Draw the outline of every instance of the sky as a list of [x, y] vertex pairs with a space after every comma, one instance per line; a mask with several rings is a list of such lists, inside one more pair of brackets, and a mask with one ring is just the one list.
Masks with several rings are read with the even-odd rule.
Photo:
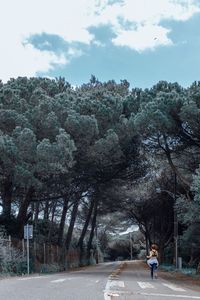
[[166, 80], [170, 82], [177, 82], [185, 87], [189, 86], [196, 80], [200, 80], [200, 0], [57, 0], [0, 0], [1, 9], [0, 28], [0, 79], [5, 83], [11, 78], [22, 76], [32, 77], [36, 76], [53, 78], [61, 76], [74, 86], [89, 82], [92, 74], [102, 82], [110, 80], [120, 81], [126, 78], [132, 87], [149, 88], [161, 80]]

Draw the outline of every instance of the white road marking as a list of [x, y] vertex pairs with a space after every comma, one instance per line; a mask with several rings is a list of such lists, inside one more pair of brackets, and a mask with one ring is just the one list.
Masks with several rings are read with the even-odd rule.
[[108, 287], [120, 287], [124, 288], [125, 286], [123, 281], [121, 281], [111, 280], [110, 282], [110, 286]]
[[119, 294], [118, 294], [114, 292], [109, 292], [108, 296], [111, 297], [119, 297]]
[[172, 284], [168, 284], [162, 283], [163, 285], [173, 290], [174, 291], [184, 292], [186, 291], [182, 288], [180, 287], [176, 287], [178, 286]]
[[35, 276], [31, 277], [19, 278], [18, 280], [22, 281], [34, 279], [44, 279], [49, 277], [47, 276]]
[[104, 291], [104, 300], [109, 300], [113, 299], [110, 297], [117, 297], [120, 295], [116, 293], [118, 292], [116, 292], [112, 291], [111, 288], [114, 287], [125, 287], [124, 282], [122, 281], [108, 280]]
[[164, 297], [168, 297], [173, 298], [171, 297], [176, 298], [186, 298], [191, 300], [192, 299], [200, 299], [200, 296], [195, 296], [185, 295], [165, 294], [149, 293], [139, 293], [137, 294], [148, 296], [153, 296]]
[[113, 279], [118, 279], [120, 277], [117, 275], [111, 275], [110, 274], [109, 279], [113, 280], [111, 279], [115, 278]]
[[109, 282], [110, 281], [108, 281], [105, 288], [104, 293], [104, 300], [111, 300], [111, 297], [109, 293], [110, 293], [109, 286], [110, 288]]
[[150, 288], [155, 288], [151, 283], [147, 282], [137, 282], [139, 286], [143, 289]]
[[63, 279], [59, 279], [51, 281], [51, 283], [57, 283], [66, 281], [66, 278], [61, 278]]

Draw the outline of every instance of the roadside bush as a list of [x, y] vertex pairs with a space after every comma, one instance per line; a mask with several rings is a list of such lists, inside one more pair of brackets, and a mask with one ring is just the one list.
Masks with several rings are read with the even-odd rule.
[[59, 272], [61, 271], [61, 267], [57, 264], [42, 264], [40, 270], [41, 273], [52, 273]]
[[26, 261], [22, 254], [20, 250], [18, 250], [11, 246], [11, 244], [6, 235], [5, 235], [3, 230], [1, 230], [0, 233], [0, 272], [2, 275], [9, 274], [20, 274], [25, 273], [26, 265]]

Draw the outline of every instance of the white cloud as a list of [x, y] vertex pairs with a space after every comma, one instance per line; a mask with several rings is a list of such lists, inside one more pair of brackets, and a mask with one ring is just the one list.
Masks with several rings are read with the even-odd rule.
[[140, 52], [146, 49], [154, 49], [154, 48], [162, 45], [163, 46], [170, 45], [173, 43], [172, 42], [167, 36], [170, 30], [169, 30], [157, 25], [148, 24], [144, 24], [146, 25], [140, 26], [135, 30], [119, 30], [118, 33], [117, 37], [113, 39], [113, 43], [116, 45], [121, 46], [126, 46], [131, 48], [139, 52]]
[[4, 82], [11, 78], [15, 78], [19, 76], [29, 76], [27, 77], [33, 76], [39, 71], [44, 71], [42, 72], [48, 71], [53, 68], [53, 64], [66, 64], [67, 60], [63, 54], [58, 56], [53, 53], [49, 51], [41, 51], [34, 48], [31, 44], [23, 45], [18, 39], [15, 44], [12, 40], [1, 46], [0, 51], [0, 62], [1, 68], [0, 73], [0, 77]]
[[48, 34], [53, 34], [58, 35], [67, 41], [77, 41], [89, 44], [93, 38], [87, 29], [91, 22], [91, 18], [88, 14], [88, 6], [94, 10], [93, 0], [76, 0], [72, 1], [66, 0], [18, 0], [14, 1], [10, 0], [0, 0], [1, 7], [0, 30], [1, 41], [0, 48], [0, 79], [7, 81], [10, 77], [25, 76], [34, 76], [38, 72], [46, 72], [53, 68], [57, 64], [61, 65], [68, 63], [70, 58], [80, 56], [81, 51], [70, 48], [68, 52], [61, 55], [48, 51], [41, 51], [26, 43], [24, 43], [31, 34], [39, 34], [44, 32]]
[[[160, 25], [160, 21], [165, 20], [169, 20], [186, 21], [196, 13], [200, 11], [200, 5], [199, 1], [191, 0], [119, 0], [115, 1], [107, 0], [17, 0], [0, 0], [1, 7], [0, 30], [1, 41], [0, 50], [0, 78], [6, 81], [11, 77], [22, 76], [33, 76], [38, 72], [48, 72], [54, 64], [66, 64], [74, 57], [80, 56], [82, 52], [73, 48], [67, 53], [60, 55], [47, 51], [41, 51], [28, 44], [22, 44], [32, 34], [37, 34], [44, 33], [58, 35], [69, 42], [79, 41], [88, 45], [92, 43], [98, 45], [93, 36], [88, 30], [89, 26], [110, 25], [117, 36], [113, 40], [113, 44], [119, 46], [126, 46], [138, 51], [155, 48], [161, 45], [169, 45], [173, 42], [168, 38], [169, 29]], [[125, 28], [124, 24], [132, 24], [129, 28]], [[124, 19], [124, 23], [119, 21]]]
[[[117, 37], [113, 39], [113, 44], [121, 46], [126, 46], [140, 52], [146, 49], [153, 49], [161, 45], [165, 46], [167, 45], [171, 45], [172, 43], [168, 36], [170, 30], [160, 25], [160, 21], [166, 20], [185, 21], [192, 17], [196, 13], [200, 12], [200, 2], [193, 0], [124, 0], [120, 2], [109, 6], [105, 6], [105, 0], [103, 0], [102, 5], [104, 8], [96, 21], [100, 23], [105, 23], [110, 24]], [[125, 24], [129, 24], [130, 28], [132, 23], [132, 29], [126, 28]], [[122, 19], [125, 22], [121, 22]]]

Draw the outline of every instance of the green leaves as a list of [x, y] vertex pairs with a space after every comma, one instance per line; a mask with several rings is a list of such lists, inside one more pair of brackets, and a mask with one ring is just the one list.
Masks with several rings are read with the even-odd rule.
[[2, 132], [0, 132], [0, 171], [2, 175], [2, 177], [10, 176], [13, 177], [14, 167], [18, 160], [18, 153], [17, 148], [11, 136], [5, 135], [4, 136]]
[[18, 126], [25, 127], [29, 127], [29, 125], [28, 121], [25, 116], [22, 115], [13, 110], [7, 110], [1, 109], [0, 112], [0, 130], [5, 133], [11, 134], [14, 129]]
[[57, 137], [56, 135], [56, 142], [51, 143], [48, 139], [44, 139], [38, 144], [36, 156], [37, 156], [37, 172], [39, 176], [47, 178], [52, 175], [52, 176], [57, 175], [64, 173], [68, 173], [69, 169], [73, 166], [74, 162], [73, 157], [73, 153], [76, 149], [74, 142], [71, 140], [69, 135], [64, 132], [62, 129]]
[[91, 158], [93, 159], [93, 163], [99, 165], [99, 167], [108, 167], [108, 166], [112, 167], [112, 164], [118, 164], [123, 157], [123, 154], [120, 147], [119, 140], [118, 136], [117, 135], [114, 131], [110, 129], [107, 133], [105, 137], [106, 138], [102, 138], [95, 142], [94, 146], [91, 149]]
[[177, 135], [177, 123], [179, 120], [179, 116], [182, 105], [183, 105], [181, 96], [174, 92], [164, 93], [160, 92], [151, 100], [146, 103], [142, 103], [139, 112], [135, 116], [135, 125], [138, 130], [142, 133], [149, 136], [159, 133]]
[[72, 136], [77, 145], [81, 146], [79, 147], [84, 147], [90, 145], [95, 141], [99, 134], [98, 125], [97, 121], [94, 115], [90, 116], [86, 115], [79, 115], [81, 114], [74, 112], [76, 111], [70, 111], [65, 123], [65, 128], [68, 133]]

